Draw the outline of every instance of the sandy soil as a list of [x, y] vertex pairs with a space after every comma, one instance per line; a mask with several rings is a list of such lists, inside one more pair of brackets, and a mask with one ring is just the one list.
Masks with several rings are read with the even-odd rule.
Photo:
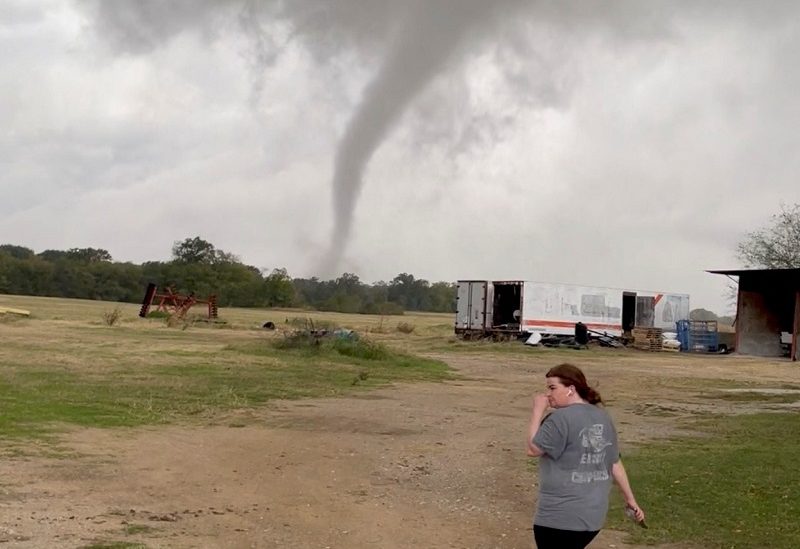
[[[523, 449], [531, 392], [543, 386], [543, 374], [554, 361], [520, 356], [493, 359], [450, 355], [440, 357], [457, 369], [462, 378], [447, 383], [402, 385], [346, 398], [280, 402], [264, 409], [233, 414], [205, 428], [180, 426], [119, 431], [79, 430], [66, 435], [60, 447], [68, 456], [4, 458], [0, 466], [0, 546], [26, 548], [79, 548], [98, 541], [140, 543], [147, 547], [316, 548], [531, 548], [531, 519], [535, 504], [536, 474]], [[709, 404], [652, 380], [673, 377], [764, 379], [764, 363], [742, 359], [705, 360], [700, 367], [687, 367], [687, 359], [659, 359], [655, 366], [642, 359], [618, 366], [612, 358], [587, 362], [589, 377], [599, 381], [624, 443], [669, 433], [675, 414], [691, 414], [693, 407]], [[630, 548], [622, 532], [603, 531], [591, 548]], [[786, 365], [771, 369], [766, 381], [800, 383], [796, 370]], [[670, 414], [648, 412], [657, 403], [671, 402]]]

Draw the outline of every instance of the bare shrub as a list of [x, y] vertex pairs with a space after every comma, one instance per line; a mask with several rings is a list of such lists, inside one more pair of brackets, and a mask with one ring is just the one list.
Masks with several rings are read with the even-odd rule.
[[366, 381], [369, 376], [369, 372], [366, 370], [362, 370], [354, 377], [351, 383], [354, 386], [360, 384], [361, 381]]
[[368, 327], [366, 331], [370, 333], [376, 333], [383, 334], [388, 332], [384, 325], [385, 315], [381, 315], [378, 325], [374, 326]]
[[103, 320], [106, 325], [110, 326], [114, 326], [120, 319], [122, 315], [122, 310], [118, 307], [117, 307], [111, 311], [107, 311], [103, 313]]
[[189, 324], [187, 320], [176, 313], [169, 314], [164, 320], [166, 324], [169, 328], [180, 328], [184, 330], [188, 328]]
[[285, 323], [296, 329], [308, 331], [335, 331], [338, 327], [335, 322], [323, 320], [315, 320], [309, 317], [294, 317], [290, 318], [286, 318]]
[[295, 349], [298, 350], [307, 350], [318, 351], [321, 345], [324, 334], [307, 330], [297, 330], [297, 331], [283, 333], [284, 337], [272, 341], [273, 347], [283, 350]]

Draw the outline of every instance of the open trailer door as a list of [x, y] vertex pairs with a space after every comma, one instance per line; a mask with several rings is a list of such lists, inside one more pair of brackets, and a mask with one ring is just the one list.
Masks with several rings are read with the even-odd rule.
[[636, 295], [635, 327], [653, 327], [655, 319], [655, 297]]
[[489, 285], [487, 281], [457, 281], [457, 306], [455, 332], [459, 333], [484, 332], [486, 323], [487, 304], [489, 295]]
[[523, 308], [523, 291], [524, 285], [522, 281], [493, 281], [492, 286], [493, 294], [491, 302], [491, 311], [487, 311], [487, 318], [491, 318], [491, 324], [490, 328], [494, 331], [503, 332], [520, 332], [521, 328], [521, 320]]

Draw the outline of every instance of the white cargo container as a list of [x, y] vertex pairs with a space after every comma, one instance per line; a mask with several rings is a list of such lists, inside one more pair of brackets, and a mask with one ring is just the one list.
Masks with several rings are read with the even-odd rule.
[[455, 330], [457, 334], [496, 333], [521, 334], [532, 332], [560, 335], [574, 335], [575, 324], [580, 322], [593, 332], [615, 336], [619, 336], [635, 327], [654, 327], [675, 331], [677, 321], [689, 318], [689, 296], [685, 294], [595, 287], [527, 281], [491, 281], [463, 280], [457, 282], [457, 308]]

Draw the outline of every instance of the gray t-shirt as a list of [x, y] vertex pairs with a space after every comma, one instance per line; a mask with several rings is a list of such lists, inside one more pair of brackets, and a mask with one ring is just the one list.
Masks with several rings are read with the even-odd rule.
[[591, 404], [575, 404], [554, 410], [543, 422], [532, 440], [535, 445], [546, 453], [539, 460], [540, 492], [534, 524], [559, 529], [577, 531], [596, 531], [602, 528], [607, 514], [609, 493], [612, 482], [611, 466], [620, 459], [616, 431], [608, 413], [603, 409]]

